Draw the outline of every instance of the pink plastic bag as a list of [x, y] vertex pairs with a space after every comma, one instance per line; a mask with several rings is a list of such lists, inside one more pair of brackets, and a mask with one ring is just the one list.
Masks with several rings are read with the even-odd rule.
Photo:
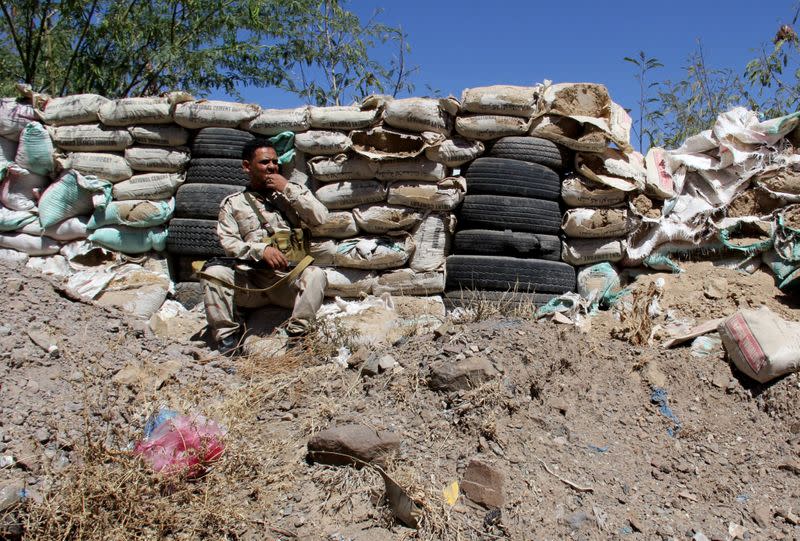
[[221, 457], [224, 451], [224, 440], [225, 430], [216, 423], [200, 415], [193, 416], [177, 415], [166, 419], [156, 426], [144, 440], [137, 443], [134, 452], [141, 455], [146, 462], [157, 472], [168, 474], [184, 474], [190, 478], [196, 478], [206, 472], [208, 466]]

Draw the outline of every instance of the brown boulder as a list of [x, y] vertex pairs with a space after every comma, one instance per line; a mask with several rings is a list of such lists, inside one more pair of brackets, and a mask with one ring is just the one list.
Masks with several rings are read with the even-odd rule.
[[383, 464], [388, 456], [397, 452], [400, 446], [400, 438], [396, 433], [389, 431], [379, 431], [363, 425], [354, 424], [331, 427], [322, 431], [313, 436], [308, 443], [308, 457], [315, 462], [334, 465], [353, 464], [360, 465], [359, 461]]
[[465, 472], [464, 478], [461, 484], [461, 489], [468, 498], [474, 502], [489, 508], [499, 508], [503, 506], [504, 502], [503, 488], [504, 480], [504, 475], [490, 464], [478, 458], [473, 458], [470, 461]]

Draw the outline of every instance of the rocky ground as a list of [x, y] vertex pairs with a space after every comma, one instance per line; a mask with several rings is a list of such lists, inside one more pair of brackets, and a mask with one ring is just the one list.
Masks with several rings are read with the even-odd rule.
[[[626, 304], [652, 306], [651, 314], [604, 312], [575, 326], [535, 320], [525, 313], [494, 315], [491, 307], [478, 307], [479, 318], [431, 323], [408, 317], [375, 345], [357, 347], [361, 337], [338, 326], [332, 343], [316, 337], [276, 356], [252, 355], [233, 360], [221, 358], [196, 338], [157, 338], [146, 324], [111, 308], [73, 302], [50, 281], [29, 268], [0, 265], [5, 301], [0, 307], [0, 435], [3, 536], [30, 539], [296, 539], [365, 540], [436, 539], [799, 539], [800, 531], [800, 379], [796, 373], [766, 385], [755, 385], [730, 366], [719, 343], [700, 357], [687, 345], [667, 350], [659, 345], [671, 328], [731, 314], [738, 308], [765, 304], [785, 318], [800, 321], [797, 300], [780, 295], [768, 274], [745, 275], [704, 264], [688, 264], [684, 275], [651, 274], [638, 277]], [[142, 437], [146, 418], [161, 406], [213, 419], [226, 428], [224, 456], [199, 479], [154, 474], [131, 450]], [[346, 368], [330, 361], [344, 344], [355, 352]], [[353, 465], [330, 465], [352, 456], [361, 458]]]

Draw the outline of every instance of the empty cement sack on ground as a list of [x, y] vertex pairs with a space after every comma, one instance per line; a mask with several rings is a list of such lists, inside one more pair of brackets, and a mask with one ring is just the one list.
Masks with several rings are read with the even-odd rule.
[[4, 167], [0, 165], [0, 175], [2, 175], [2, 183], [0, 187], [0, 202], [9, 209], [19, 211], [29, 211], [35, 209], [39, 198], [50, 182], [48, 177], [31, 172], [11, 162]]
[[569, 174], [562, 180], [561, 191], [561, 197], [565, 204], [571, 207], [608, 207], [621, 204], [626, 200], [627, 192], [599, 183], [594, 182], [584, 178], [576, 174]]
[[390, 231], [405, 230], [412, 228], [419, 223], [422, 218], [422, 213], [418, 210], [406, 207], [389, 205], [363, 205], [353, 209], [352, 213], [356, 223], [360, 229], [367, 233], [374, 234], [382, 234]]
[[355, 181], [345, 181], [329, 183], [320, 186], [316, 189], [315, 194], [318, 200], [330, 210], [351, 209], [362, 204], [382, 202], [386, 199], [386, 187], [381, 183], [374, 180], [359, 180]]
[[88, 228], [93, 229], [110, 225], [123, 225], [131, 227], [144, 228], [152, 227], [163, 224], [172, 217], [176, 201], [172, 198], [168, 200], [154, 201], [141, 200], [113, 201], [100, 208], [95, 209], [88, 223]]
[[152, 250], [161, 251], [165, 250], [167, 235], [167, 228], [159, 227], [150, 229], [134, 228], [123, 226], [107, 226], [95, 230], [88, 236], [88, 240], [115, 251], [130, 254], [137, 254], [147, 252]]
[[301, 133], [295, 135], [294, 144], [297, 149], [311, 155], [334, 155], [342, 153], [350, 149], [352, 145], [352, 141], [346, 134], [334, 131], [316, 130], [312, 130]]
[[14, 98], [0, 98], [0, 136], [4, 137], [13, 141], [18, 141], [20, 134], [26, 125], [38, 119], [32, 105]]
[[172, 123], [172, 105], [168, 97], [133, 97], [119, 99], [107, 102], [99, 109], [98, 116], [102, 123], [109, 126], [128, 126], [140, 124], [165, 124]]
[[57, 158], [57, 165], [63, 170], [70, 169], [74, 169], [85, 175], [93, 175], [113, 183], [128, 179], [133, 175], [133, 171], [127, 161], [122, 155], [113, 153], [76, 152], [72, 152]]
[[41, 175], [48, 175], [52, 173], [54, 166], [54, 149], [51, 137], [46, 129], [38, 122], [31, 122], [25, 126], [20, 134], [15, 160], [18, 165], [33, 173]]
[[76, 124], [93, 123], [98, 122], [98, 112], [101, 106], [109, 102], [108, 98], [94, 94], [78, 94], [69, 96], [52, 98], [45, 103], [43, 110], [38, 112], [45, 124], [56, 126]]
[[467, 116], [459, 116], [456, 120], [455, 124], [457, 133], [466, 138], [484, 141], [509, 136], [526, 134], [530, 128], [531, 121], [528, 119], [510, 116], [490, 115], [471, 115]]
[[414, 251], [414, 241], [410, 235], [396, 237], [373, 237], [357, 238], [340, 241], [337, 246], [337, 251], [334, 262], [337, 267], [380, 270], [400, 267], [404, 265]]
[[45, 229], [36, 221], [22, 227], [18, 232], [38, 236], [45, 236], [61, 242], [67, 242], [86, 238], [89, 234], [87, 228], [88, 217], [84, 216], [77, 216], [65, 220]]
[[311, 107], [309, 111], [311, 128], [319, 129], [350, 130], [366, 128], [378, 122], [381, 111], [378, 109], [371, 109], [363, 110], [357, 106], [331, 106], [329, 107]]
[[189, 132], [183, 127], [173, 124], [167, 125], [133, 126], [127, 129], [136, 143], [148, 145], [167, 146], [181, 146], [187, 144], [189, 137]]
[[447, 135], [451, 132], [453, 125], [453, 118], [458, 112], [460, 106], [454, 98], [406, 98], [392, 100], [387, 103], [384, 110], [384, 122], [390, 126], [411, 131], [422, 132], [427, 131]]
[[58, 253], [60, 246], [57, 241], [48, 237], [30, 235], [22, 233], [15, 233], [11, 234], [0, 234], [0, 248], [12, 249], [33, 256], [40, 256]]
[[172, 148], [156, 147], [134, 146], [125, 150], [125, 158], [132, 169], [139, 171], [152, 172], [175, 173], [182, 171], [187, 167], [190, 159], [190, 154], [187, 148]]
[[480, 141], [470, 140], [455, 135], [453, 138], [445, 140], [438, 144], [428, 147], [425, 151], [425, 155], [428, 159], [445, 165], [448, 167], [458, 167], [479, 157], [485, 152], [485, 145]]
[[574, 266], [585, 265], [597, 263], [604, 261], [615, 262], [620, 261], [623, 257], [625, 253], [626, 243], [624, 239], [568, 239], [562, 242], [562, 260], [567, 263]]
[[324, 268], [327, 279], [327, 285], [325, 291], [325, 297], [334, 297], [355, 298], [372, 293], [373, 286], [377, 279], [374, 271], [356, 269], [334, 268]]
[[241, 129], [260, 134], [269, 136], [276, 135], [285, 131], [290, 131], [296, 134], [307, 131], [310, 127], [310, 116], [308, 107], [301, 107], [292, 109], [265, 109], [256, 117], [241, 124]]
[[446, 177], [447, 169], [443, 164], [434, 162], [423, 158], [412, 159], [385, 161], [379, 163], [376, 177], [380, 180], [393, 181], [402, 180], [423, 181], [438, 182]]
[[412, 269], [399, 269], [394, 271], [383, 273], [379, 276], [373, 288], [373, 295], [381, 295], [384, 293], [389, 293], [395, 295], [428, 296], [443, 292], [445, 284], [444, 272], [419, 272]]
[[504, 115], [528, 118], [535, 112], [541, 86], [528, 87], [507, 85], [494, 85], [490, 86], [465, 89], [462, 94], [461, 105], [463, 111], [493, 115]]
[[167, 173], [145, 173], [147, 174], [135, 175], [127, 180], [118, 183], [113, 186], [112, 195], [114, 200], [118, 201], [135, 199], [152, 200], [169, 199], [174, 195], [177, 189], [183, 182], [185, 177], [181, 174]]
[[607, 209], [576, 208], [567, 210], [562, 219], [562, 229], [567, 237], [588, 239], [593, 238], [606, 238], [623, 237], [633, 228], [634, 223], [627, 209]]
[[257, 117], [261, 111], [259, 106], [254, 104], [243, 104], [231, 102], [207, 100], [200, 100], [178, 104], [175, 108], [174, 119], [176, 123], [186, 128], [197, 129], [208, 127], [220, 127], [237, 128], [242, 123]]
[[727, 353], [738, 369], [749, 377], [761, 383], [765, 383], [785, 374], [800, 371], [800, 323], [785, 320], [764, 306], [756, 310], [740, 310], [719, 325], [718, 330]]
[[50, 133], [56, 145], [63, 150], [91, 152], [102, 151], [121, 151], [133, 144], [133, 136], [124, 128], [107, 128], [99, 124], [85, 124], [87, 125], [65, 126], [50, 128]]
[[423, 219], [413, 232], [413, 238], [415, 245], [415, 250], [409, 262], [410, 269], [420, 272], [431, 271], [436, 271], [444, 269], [445, 261], [450, 249], [452, 234], [455, 228], [455, 219], [451, 214], [432, 213]]
[[414, 208], [441, 211], [454, 210], [463, 201], [466, 190], [466, 180], [462, 177], [449, 177], [438, 183], [411, 181], [402, 181], [391, 183], [388, 189], [387, 201], [389, 204], [406, 206]]
[[326, 221], [319, 225], [310, 227], [310, 231], [313, 237], [327, 237], [337, 239], [341, 239], [353, 237], [357, 235], [359, 231], [352, 212], [348, 211], [333, 211], [328, 213]]
[[355, 130], [350, 133], [350, 137], [353, 143], [353, 150], [358, 154], [374, 161], [380, 161], [413, 158], [420, 155], [429, 145], [441, 141], [444, 136], [431, 132], [426, 132], [422, 134], [416, 134], [403, 132], [381, 126], [365, 130]]
[[[1, 206], [0, 207], [0, 231], [4, 232], [15, 231], [19, 230], [29, 224], [34, 223], [38, 224], [38, 217], [32, 210], [14, 210]], [[32, 235], [37, 233], [28, 233]]]
[[138, 317], [147, 319], [159, 309], [166, 299], [170, 284], [169, 279], [166, 275], [152, 271], [142, 266], [133, 264], [126, 264], [116, 270], [114, 277], [106, 286], [96, 300], [97, 304], [105, 306], [115, 306]]
[[377, 170], [377, 164], [361, 157], [352, 157], [345, 154], [341, 154], [331, 157], [320, 156], [308, 160], [308, 167], [313, 177], [317, 180], [323, 182], [331, 182], [351, 180], [367, 180], [375, 178]]
[[39, 215], [41, 226], [45, 229], [74, 216], [90, 215], [95, 207], [107, 204], [111, 197], [111, 184], [94, 176], [85, 176], [73, 170], [67, 170], [58, 181], [50, 185], [43, 193], [38, 202]]

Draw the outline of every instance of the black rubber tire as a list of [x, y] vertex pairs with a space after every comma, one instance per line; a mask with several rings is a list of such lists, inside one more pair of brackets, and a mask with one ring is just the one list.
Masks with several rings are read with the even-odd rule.
[[448, 311], [458, 307], [467, 309], [476, 307], [483, 302], [493, 303], [502, 312], [514, 312], [529, 306], [541, 307], [554, 298], [558, 297], [558, 294], [527, 293], [496, 291], [457, 290], [453, 291], [446, 291], [443, 295], [443, 301]]
[[192, 183], [183, 185], [176, 191], [175, 216], [181, 218], [218, 219], [220, 203], [228, 195], [242, 191], [245, 187], [223, 184]]
[[561, 212], [557, 202], [537, 199], [492, 195], [467, 195], [460, 210], [459, 219], [466, 229], [483, 229], [520, 231], [533, 233], [556, 234], [560, 231], [561, 223]]
[[504, 158], [488, 158], [477, 158], [469, 167], [465, 173], [467, 184], [467, 193], [478, 194], [494, 194], [527, 197], [555, 201], [559, 199], [561, 186], [561, 182], [557, 173], [549, 167], [539, 164]]
[[217, 220], [174, 218], [169, 223], [167, 241], [167, 252], [174, 254], [212, 257], [213, 256], [225, 256], [217, 234]]
[[256, 139], [254, 135], [246, 131], [229, 128], [204, 128], [198, 132], [193, 142], [191, 149], [193, 157], [203, 157], [210, 158], [214, 157], [236, 159], [241, 162], [242, 149], [247, 142]]
[[196, 306], [203, 303], [203, 285], [199, 282], [177, 282], [174, 287], [175, 291], [173, 298], [180, 303], [186, 308], [190, 310]]
[[227, 184], [227, 185], [246, 186], [249, 181], [248, 177], [242, 169], [242, 162], [240, 159], [220, 158], [193, 158], [189, 163], [189, 165], [186, 176], [186, 183]]
[[446, 259], [446, 290], [483, 290], [506, 291], [529, 293], [562, 293], [575, 290], [576, 276], [574, 267], [562, 262], [533, 259], [523, 259], [499, 256], [463, 255], [452, 255]]
[[492, 146], [488, 153], [488, 157], [505, 158], [540, 164], [558, 171], [563, 170], [565, 154], [556, 144], [548, 140], [536, 137], [513, 136], [499, 139]]
[[454, 240], [454, 254], [501, 255], [523, 258], [533, 258], [545, 260], [561, 261], [561, 241], [558, 236], [532, 233], [478, 229], [469, 229], [456, 232]]

